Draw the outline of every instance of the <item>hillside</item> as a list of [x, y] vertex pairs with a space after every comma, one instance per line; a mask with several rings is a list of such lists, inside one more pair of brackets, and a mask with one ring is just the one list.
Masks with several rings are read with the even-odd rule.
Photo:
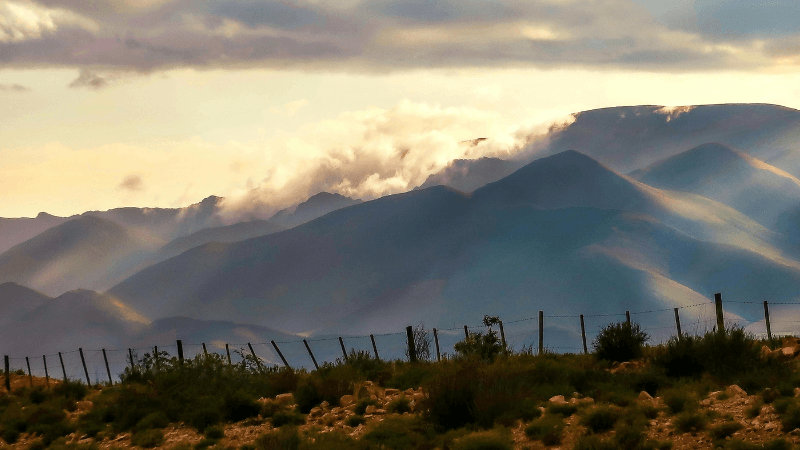
[[6, 325], [14, 323], [18, 321], [27, 313], [41, 306], [51, 299], [50, 297], [31, 289], [13, 282], [0, 283], [0, 325]]
[[[484, 313], [508, 317], [529, 317], [537, 308], [567, 314], [614, 310], [663, 308], [701, 301], [722, 290], [732, 299], [789, 299], [800, 294], [800, 265], [782, 250], [782, 238], [725, 205], [697, 196], [662, 191], [634, 181], [577, 152], [567, 152], [533, 162], [509, 176], [474, 192], [470, 198], [441, 186], [383, 198], [340, 210], [292, 229], [238, 243], [205, 245], [148, 268], [108, 291], [155, 318], [191, 311], [194, 317], [258, 323], [292, 332], [331, 332], [364, 333], [392, 331], [423, 320], [428, 326], [476, 322]], [[770, 272], [769, 281], [757, 275]]]
[[116, 280], [126, 277], [135, 266], [135, 260], [146, 252], [147, 245], [129, 233], [125, 228], [111, 221], [88, 215], [84, 215], [48, 229], [35, 237], [13, 247], [0, 255], [0, 282], [11, 281], [31, 287], [50, 295], [57, 295], [69, 290], [87, 287], [95, 289], [104, 289], [114, 284]]

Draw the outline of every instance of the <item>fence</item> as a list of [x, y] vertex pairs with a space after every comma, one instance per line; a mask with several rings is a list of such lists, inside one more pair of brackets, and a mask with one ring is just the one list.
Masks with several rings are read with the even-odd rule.
[[[35, 357], [4, 357], [5, 385], [10, 390], [10, 373], [13, 361], [33, 381], [33, 377], [69, 379], [85, 380], [87, 384], [114, 383], [113, 373], [120, 374], [137, 359], [140, 352], [176, 355], [180, 361], [211, 352], [220, 353], [229, 363], [240, 362], [248, 353], [264, 364], [274, 364], [296, 368], [317, 369], [322, 362], [348, 358], [348, 349], [367, 352], [377, 358], [388, 360], [405, 359], [416, 360], [412, 326], [402, 332], [351, 336], [322, 336], [311, 339], [234, 344], [217, 342], [193, 344], [178, 340], [170, 345], [121, 349], [74, 350]], [[605, 324], [624, 320], [638, 323], [650, 336], [652, 342], [658, 343], [683, 334], [699, 334], [709, 330], [735, 326], [741, 327], [757, 336], [772, 340], [773, 336], [794, 334], [800, 317], [796, 302], [773, 303], [772, 316], [780, 319], [771, 321], [769, 302], [727, 302], [724, 313], [721, 294], [715, 294], [715, 301], [647, 311], [602, 314], [546, 315], [540, 310], [537, 316], [498, 323], [500, 338], [512, 349], [529, 349], [536, 353], [551, 351], [559, 353], [588, 353], [592, 342]], [[454, 345], [470, 334], [486, 330], [486, 325], [460, 326], [447, 329], [432, 328], [433, 346], [430, 355], [438, 360], [453, 353]]]

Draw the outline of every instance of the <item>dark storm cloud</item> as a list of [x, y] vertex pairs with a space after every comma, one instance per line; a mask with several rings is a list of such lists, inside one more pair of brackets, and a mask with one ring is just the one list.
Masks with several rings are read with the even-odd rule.
[[[363, 71], [445, 67], [508, 66], [616, 68], [670, 71], [765, 68], [775, 64], [775, 58], [798, 57], [798, 25], [793, 19], [800, 16], [800, 6], [794, 2], [772, 2], [704, 0], [600, 0], [589, 2], [574, 0], [479, 0], [467, 2], [451, 0], [356, 0], [323, 1], [229, 0], [206, 2], [183, 0], [100, 0], [91, 4], [76, 0], [6, 0], [0, 4], [0, 63], [6, 67], [44, 65], [87, 69], [72, 84], [82, 87], [102, 88], [109, 79], [97, 74], [114, 71], [149, 72], [177, 67], [212, 68], [267, 67]], [[26, 8], [33, 13], [20, 15]]]

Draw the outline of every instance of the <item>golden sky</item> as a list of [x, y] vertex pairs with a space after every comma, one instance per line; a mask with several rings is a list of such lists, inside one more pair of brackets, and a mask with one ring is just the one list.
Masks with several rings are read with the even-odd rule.
[[[455, 158], [509, 155], [519, 150], [528, 136], [542, 133], [548, 123], [567, 120], [569, 113], [600, 107], [641, 104], [676, 105], [746, 102], [773, 103], [800, 109], [798, 2], [599, 0], [454, 1], [404, 0], [295, 1], [247, 0], [103, 0], [90, 4], [81, 0], [0, 0], [0, 217], [34, 216], [41, 211], [62, 215], [123, 206], [183, 206], [213, 194], [234, 198], [256, 188], [264, 200], [265, 213], [327, 190], [365, 199], [411, 189]], [[457, 143], [478, 137], [490, 138], [474, 149]]]

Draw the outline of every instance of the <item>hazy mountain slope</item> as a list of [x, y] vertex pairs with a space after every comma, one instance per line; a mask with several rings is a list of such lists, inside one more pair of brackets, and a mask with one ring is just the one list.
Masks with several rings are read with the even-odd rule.
[[69, 219], [55, 216], [45, 213], [41, 213], [35, 218], [0, 218], [0, 253], [1, 253], [18, 244], [25, 241], [54, 226], [61, 224]]
[[[569, 150], [576, 150], [593, 158], [621, 173], [628, 173], [708, 142], [718, 142], [738, 149], [800, 178], [800, 152], [796, 151], [800, 136], [800, 111], [776, 105], [762, 104], [722, 104], [712, 105], [669, 107], [647, 105], [605, 108], [574, 113], [572, 123], [562, 127], [554, 127], [544, 136], [532, 136], [529, 144], [508, 162], [521, 165], [535, 159]], [[434, 183], [447, 185], [456, 188], [481, 186], [500, 178], [486, 177], [483, 160], [459, 160], [431, 177], [424, 186]]]
[[[187, 252], [137, 274], [109, 291], [155, 317], [190, 313], [198, 318], [256, 322], [289, 331], [383, 331], [423, 320], [430, 325], [446, 324], [495, 311], [511, 317], [530, 313], [534, 301], [551, 309], [578, 312], [615, 308], [642, 309], [675, 305], [735, 287], [740, 295], [757, 295], [749, 286], [766, 287], [752, 277], [769, 271], [776, 295], [790, 298], [800, 294], [800, 265], [780, 252], [780, 237], [730, 208], [699, 196], [660, 191], [618, 174], [578, 152], [566, 152], [532, 163], [504, 179], [475, 191], [470, 199], [440, 186], [379, 199], [326, 215], [297, 228], [235, 244], [210, 244]], [[652, 244], [656, 232], [666, 236]], [[703, 261], [703, 271], [696, 270], [696, 261]], [[694, 272], [703, 272], [706, 277], [692, 278]]]
[[772, 228], [781, 215], [800, 206], [800, 180], [789, 174], [741, 152], [721, 144], [709, 143], [697, 147], [632, 173], [632, 177], [651, 186], [662, 189], [691, 192], [728, 205], [768, 227]]
[[721, 104], [666, 108], [659, 106], [639, 106], [604, 108], [574, 114], [574, 123], [554, 133], [544, 154], [555, 154], [565, 150], [575, 149], [623, 173], [643, 168], [656, 162], [708, 142], [717, 142], [733, 147], [776, 166], [796, 176], [800, 176], [800, 167], [789, 163], [791, 158], [778, 156], [788, 151], [794, 153], [800, 133], [800, 111], [776, 105], [760, 104]]
[[52, 295], [56, 295], [69, 290], [87, 287], [97, 289], [107, 288], [122, 277], [129, 275], [128, 271], [134, 267], [136, 258], [143, 256], [145, 245], [128, 233], [126, 229], [116, 223], [89, 215], [84, 215], [49, 229], [35, 237], [13, 247], [0, 255], [0, 281], [11, 281], [22, 284]]
[[181, 237], [176, 239], [159, 249], [156, 257], [158, 261], [164, 260], [195, 247], [211, 242], [230, 243], [265, 235], [284, 230], [284, 228], [269, 221], [263, 220], [256, 220], [254, 221], [243, 222], [225, 226], [206, 228], [186, 236]]
[[340, 194], [323, 192], [314, 195], [305, 201], [293, 207], [282, 210], [278, 212], [269, 219], [269, 222], [278, 227], [285, 229], [291, 228], [322, 216], [330, 212], [350, 206], [361, 203], [361, 200], [349, 198]]
[[31, 289], [12, 282], [0, 283], [0, 325], [13, 323], [29, 312], [41, 306], [51, 299], [50, 297]]
[[512, 173], [522, 165], [520, 162], [485, 157], [473, 160], [457, 159], [452, 161], [441, 171], [428, 177], [424, 183], [416, 189], [421, 189], [441, 185], [450, 187], [463, 192], [471, 192], [491, 182], [499, 180]]

